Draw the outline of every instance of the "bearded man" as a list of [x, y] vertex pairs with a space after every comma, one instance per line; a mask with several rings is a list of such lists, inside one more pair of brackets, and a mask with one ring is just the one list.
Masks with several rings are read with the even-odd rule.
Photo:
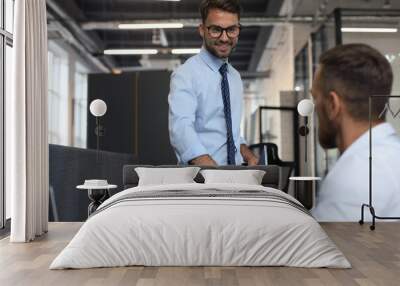
[[[368, 202], [369, 186], [369, 115], [371, 111], [372, 137], [372, 175], [373, 201], [376, 214], [383, 217], [399, 217], [400, 211], [400, 139], [395, 130], [385, 119], [385, 113], [388, 109], [389, 104], [386, 97], [378, 98], [374, 97], [369, 111], [369, 96], [374, 95], [390, 95], [393, 82], [393, 73], [389, 62], [383, 55], [373, 48], [364, 44], [349, 44], [337, 46], [321, 55], [320, 62], [313, 81], [312, 94], [315, 103], [319, 126], [318, 132], [319, 142], [323, 148], [338, 148], [340, 155], [338, 160], [325, 178], [320, 188], [316, 207], [312, 212], [316, 219], [320, 221], [358, 221], [361, 216], [361, 205]], [[366, 208], [367, 220], [371, 220], [371, 216]]]

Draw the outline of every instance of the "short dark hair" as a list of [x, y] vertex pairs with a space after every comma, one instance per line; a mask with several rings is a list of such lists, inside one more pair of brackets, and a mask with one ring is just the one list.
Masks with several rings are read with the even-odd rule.
[[[390, 95], [393, 81], [393, 74], [391, 66], [387, 59], [379, 52], [375, 49], [365, 44], [348, 44], [344, 45], [339, 45], [329, 50], [321, 55], [319, 62], [321, 64], [320, 83], [322, 90], [325, 94], [335, 90], [344, 100], [348, 111], [354, 119], [364, 121], [369, 119], [369, 95]], [[388, 100], [386, 98], [374, 100], [371, 105], [372, 120], [379, 120], [378, 116], [382, 113]]]
[[211, 9], [218, 9], [229, 12], [235, 14], [237, 14], [239, 19], [240, 19], [241, 10], [241, 6], [240, 5], [239, 0], [203, 0], [200, 4], [199, 8], [203, 23], [205, 22], [208, 16], [210, 8]]

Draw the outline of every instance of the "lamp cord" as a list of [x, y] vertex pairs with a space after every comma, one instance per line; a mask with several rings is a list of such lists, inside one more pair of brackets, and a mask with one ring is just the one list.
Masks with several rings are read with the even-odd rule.
[[96, 134], [97, 138], [96, 147], [97, 145], [96, 150], [96, 159], [98, 163], [99, 159], [99, 119], [96, 115]]
[[307, 171], [307, 160], [308, 154], [307, 141], [308, 131], [307, 133], [308, 127], [308, 118], [306, 115], [305, 120], [305, 128], [306, 130], [304, 138], [305, 136], [305, 157], [304, 172], [306, 176], [308, 172]]

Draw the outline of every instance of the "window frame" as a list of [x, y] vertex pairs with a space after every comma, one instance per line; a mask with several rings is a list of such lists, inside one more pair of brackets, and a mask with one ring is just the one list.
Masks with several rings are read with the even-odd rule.
[[[5, 79], [6, 75], [6, 61], [7, 57], [6, 52], [6, 46], [13, 47], [13, 34], [6, 30], [6, 13], [5, 15], [6, 7], [6, 0], [0, 0], [0, 11], [1, 15], [0, 24], [0, 235], [9, 231], [10, 224], [8, 221], [6, 224], [6, 203], [5, 180], [5, 111], [5, 107], [6, 87], [7, 83]], [[16, 1], [12, 0], [13, 10], [13, 14], [14, 12], [15, 2]]]

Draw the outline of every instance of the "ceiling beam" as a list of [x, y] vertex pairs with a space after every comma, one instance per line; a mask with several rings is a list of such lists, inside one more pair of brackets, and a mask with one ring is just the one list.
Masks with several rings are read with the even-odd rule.
[[[273, 27], [261, 27], [261, 28], [258, 34], [257, 38], [248, 67], [248, 71], [251, 72], [255, 72], [257, 69], [260, 60], [264, 52], [265, 48], [266, 45], [269, 39], [273, 29]], [[281, 1], [268, 1], [268, 3], [266, 7], [265, 14], [269, 13], [278, 14], [283, 2]]]
[[65, 12], [54, 0], [46, 0], [47, 11], [50, 16], [49, 22], [57, 27], [62, 30], [66, 33], [70, 34], [70, 43], [74, 45], [80, 52], [82, 54], [97, 67], [104, 72], [108, 72], [115, 66], [115, 62], [110, 58], [102, 58], [104, 59], [93, 58], [91, 55], [103, 49], [103, 44], [99, 41], [95, 40], [87, 34], [87, 32], [83, 31], [79, 25], [67, 14]]
[[[118, 29], [119, 24], [130, 23], [135, 24], [150, 23], [159, 22], [168, 23], [177, 22], [181, 23], [186, 27], [197, 28], [200, 23], [200, 18], [185, 18], [183, 19], [176, 19], [162, 20], [158, 19], [150, 20], [152, 19], [147, 20], [119, 21], [93, 21], [85, 22], [81, 24], [82, 29], [87, 30], [113, 30]], [[286, 16], [278, 16], [274, 17], [247, 17], [241, 18], [240, 24], [245, 27], [254, 26], [258, 27], [267, 26], [271, 26], [288, 23]], [[311, 16], [299, 16], [297, 17], [292, 17], [290, 22], [295, 23], [312, 23], [313, 17]]]
[[[188, 18], [180, 19], [169, 19], [168, 20], [156, 19], [124, 21], [93, 21], [83, 22], [81, 26], [83, 30], [119, 30], [118, 25], [126, 23], [138, 24], [145, 23], [163, 22], [164, 23], [178, 22], [183, 24], [185, 28], [197, 28], [200, 23], [200, 19], [196, 18]], [[291, 22], [293, 24], [298, 23], [313, 24], [315, 18], [312, 16], [295, 16], [289, 17], [286, 15], [281, 16], [265, 17], [245, 17], [241, 19], [241, 25], [245, 27], [268, 27], [280, 25], [284, 25]], [[388, 21], [392, 22], [400, 20], [400, 15], [364, 16], [360, 15], [358, 16], [343, 16], [343, 22], [377, 22]], [[327, 17], [323, 17], [318, 21], [324, 21]]]
[[253, 53], [252, 51], [252, 56], [250, 60], [248, 69], [250, 73], [251, 72], [256, 71], [260, 60], [264, 52], [265, 48], [266, 45], [270, 37], [272, 30], [271, 28], [267, 27], [262, 27], [255, 43]]
[[[77, 53], [79, 55], [87, 62], [87, 64], [96, 70], [96, 72], [109, 72], [109, 68], [101, 61], [95, 56], [88, 52], [86, 48], [78, 41], [76, 39], [71, 33], [71, 32], [58, 22], [56, 21], [51, 21], [48, 25], [49, 35], [49, 39], [56, 41], [60, 40], [60, 39], [64, 42], [69, 44]], [[53, 31], [57, 31], [62, 38], [52, 38], [51, 36]], [[48, 11], [48, 18], [53, 18], [52, 12]]]
[[[241, 71], [240, 73], [241, 77], [243, 80], [252, 79], [267, 78], [271, 75], [269, 71], [257, 72], [252, 72]], [[121, 66], [115, 69], [120, 70], [124, 72], [145, 71], [163, 70], [167, 70], [166, 69], [161, 69], [163, 68], [153, 67], [133, 66]]]
[[269, 71], [248, 72], [250, 71], [244, 72], [239, 73], [241, 74], [242, 79], [248, 79], [265, 78], [269, 78], [271, 73], [271, 71], [267, 70]]

